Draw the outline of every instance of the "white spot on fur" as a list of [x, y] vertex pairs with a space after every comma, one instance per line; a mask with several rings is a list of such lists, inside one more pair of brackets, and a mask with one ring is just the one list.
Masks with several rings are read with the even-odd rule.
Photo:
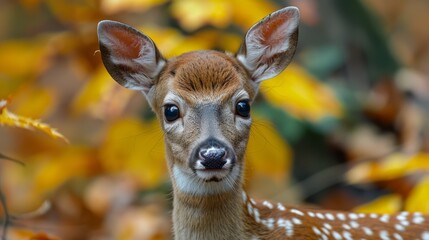
[[422, 224], [424, 222], [424, 218], [421, 216], [414, 216], [412, 222], [415, 224]]
[[407, 218], [407, 216], [402, 214], [400, 214], [396, 216], [396, 219], [400, 221], [405, 221]]
[[399, 231], [404, 231], [405, 229], [405, 227], [399, 224], [395, 224], [395, 229]]
[[358, 215], [354, 213], [349, 213], [349, 218], [353, 220], [354, 220], [358, 219]]
[[264, 200], [263, 205], [270, 209], [274, 208], [273, 207], [273, 206], [270, 202], [266, 201], [265, 202]]
[[423, 232], [421, 236], [422, 240], [429, 240], [429, 231], [424, 231], [426, 232]]
[[277, 220], [277, 226], [280, 227], [284, 227], [286, 232], [287, 236], [290, 237], [293, 235], [293, 225], [290, 220], [286, 220], [281, 218]]
[[330, 235], [330, 232], [327, 228], [323, 227], [321, 229], [326, 235]]
[[296, 218], [292, 218], [292, 222], [297, 225], [303, 224], [302, 223], [302, 221], [300, 219]]
[[340, 240], [342, 239], [342, 237], [338, 232], [334, 231], [333, 230], [332, 235], [335, 239]]
[[386, 240], [390, 240], [389, 234], [388, 231], [384, 230], [383, 230], [381, 231], [380, 231], [379, 235], [381, 239]]
[[331, 221], [335, 220], [335, 219], [334, 215], [330, 213], [326, 213], [325, 215], [328, 220], [333, 220]]
[[403, 237], [398, 233], [394, 233], [393, 235], [396, 240], [403, 240]]
[[381, 216], [379, 220], [382, 222], [388, 223], [389, 221], [389, 215], [387, 214], [385, 214]]
[[371, 229], [367, 227], [364, 227], [362, 228], [365, 234], [369, 236], [372, 236], [373, 235], [373, 231]]
[[277, 203], [277, 209], [279, 209], [281, 211], [285, 211], [286, 209], [281, 203]]
[[253, 215], [253, 207], [249, 201], [247, 204], [247, 209], [249, 214], [252, 215]]
[[315, 214], [312, 212], [307, 212], [307, 214], [311, 217], [315, 217]]
[[243, 190], [242, 192], [242, 196], [243, 202], [246, 202], [247, 200], [247, 195]]
[[312, 228], [313, 232], [317, 235], [321, 235], [322, 233], [321, 232], [317, 227], [313, 226]]
[[342, 227], [345, 229], [349, 230], [352, 228], [350, 226], [346, 224], [342, 224]]
[[304, 216], [304, 213], [296, 209], [291, 209], [290, 211], [295, 214], [302, 216]]
[[324, 223], [323, 226], [327, 229], [332, 230], [332, 226], [328, 223]]
[[260, 223], [261, 219], [260, 218], [260, 214], [257, 208], [255, 208], [253, 209], [254, 213], [254, 217], [256, 222], [259, 223]]
[[272, 230], [274, 229], [274, 225], [275, 221], [273, 218], [267, 218], [269, 219], [265, 219], [261, 220], [261, 223], [265, 225], [268, 229]]
[[337, 218], [340, 220], [345, 221], [346, 219], [345, 214], [341, 213], [337, 213]]
[[374, 213], [372, 213], [368, 216], [371, 216], [369, 217], [375, 219], [378, 218], [378, 215]]
[[351, 233], [347, 231], [343, 231], [343, 237], [347, 240], [353, 240]]
[[351, 221], [350, 224], [351, 227], [354, 228], [358, 228], [360, 226], [359, 223], [355, 222], [356, 221]]
[[409, 226], [410, 224], [408, 221], [404, 220], [405, 221], [400, 221], [400, 224], [404, 226]]
[[325, 216], [321, 213], [317, 212], [319, 213], [316, 213], [316, 216], [321, 219], [325, 219]]

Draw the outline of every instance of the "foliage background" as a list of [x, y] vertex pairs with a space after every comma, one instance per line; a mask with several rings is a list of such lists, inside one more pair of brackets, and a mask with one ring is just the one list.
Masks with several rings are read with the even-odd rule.
[[[247, 187], [253, 196], [296, 204], [314, 204], [324, 208], [391, 213], [403, 210], [429, 212], [429, 141], [428, 134], [429, 81], [429, 31], [425, 23], [429, 22], [429, 2], [425, 0], [332, 0], [328, 1], [302, 0], [279, 1], [195, 0], [2, 0], [0, 6], [0, 187], [6, 206], [0, 209], [0, 217], [3, 223], [9, 220], [8, 239], [102, 239], [108, 236], [117, 239], [170, 239], [171, 191], [163, 155], [162, 135], [157, 122], [141, 95], [122, 88], [112, 80], [101, 64], [96, 35], [96, 22], [105, 19], [118, 20], [140, 29], [152, 38], [166, 58], [197, 49], [220, 49], [234, 52], [238, 47], [246, 30], [265, 15], [287, 5], [297, 5], [301, 11], [300, 39], [295, 61], [279, 76], [264, 83], [253, 111], [255, 121], [247, 154]], [[23, 165], [7, 160], [20, 160]]]

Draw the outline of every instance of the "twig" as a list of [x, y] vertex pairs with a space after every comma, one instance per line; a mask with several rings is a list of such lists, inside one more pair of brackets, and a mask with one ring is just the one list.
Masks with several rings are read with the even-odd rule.
[[10, 217], [6, 203], [6, 201], [5, 196], [0, 187], [0, 203], [4, 213], [4, 221], [2, 227], [2, 231], [1, 240], [6, 240], [7, 232], [8, 224], [9, 226]]

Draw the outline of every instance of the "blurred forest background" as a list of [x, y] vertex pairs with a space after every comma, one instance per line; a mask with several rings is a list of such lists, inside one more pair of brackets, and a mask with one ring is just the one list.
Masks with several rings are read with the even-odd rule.
[[319, 206], [324, 208], [391, 213], [405, 210], [429, 213], [429, 27], [429, 0], [289, 0], [205, 0], [1, 0], [0, 5], [0, 198], [0, 221], [6, 228], [0, 229], [1, 236], [14, 239], [170, 239], [171, 188], [163, 155], [163, 139], [158, 123], [141, 94], [121, 88], [107, 73], [101, 62], [96, 33], [97, 21], [108, 19], [124, 22], [141, 30], [151, 37], [167, 58], [192, 50], [215, 49], [236, 52], [247, 29], [267, 14], [287, 5], [300, 7], [301, 15], [299, 45], [295, 60], [281, 75], [262, 84], [261, 92], [253, 108], [254, 124], [247, 153], [246, 186], [252, 196], [290, 203]]

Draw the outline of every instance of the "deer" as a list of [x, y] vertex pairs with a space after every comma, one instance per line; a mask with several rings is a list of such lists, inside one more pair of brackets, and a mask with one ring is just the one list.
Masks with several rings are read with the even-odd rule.
[[169, 59], [164, 58], [151, 38], [137, 30], [125, 24], [109, 20], [99, 22], [97, 29], [102, 62], [113, 79], [125, 88], [142, 92], [151, 108], [159, 120], [164, 134], [166, 160], [173, 189], [172, 231], [175, 239], [181, 240], [200, 239], [208, 240], [213, 239], [370, 239], [418, 239], [429, 240], [429, 217], [420, 213], [403, 212], [393, 215], [372, 213], [368, 214], [290, 206], [268, 201], [256, 201], [245, 193], [243, 173], [245, 165], [244, 157], [252, 122], [250, 110], [261, 82], [274, 77], [284, 70], [291, 61], [296, 51], [298, 39], [299, 13], [298, 8], [290, 6], [274, 12], [259, 21], [248, 30], [239, 49], [235, 54], [212, 50], [191, 51]]

